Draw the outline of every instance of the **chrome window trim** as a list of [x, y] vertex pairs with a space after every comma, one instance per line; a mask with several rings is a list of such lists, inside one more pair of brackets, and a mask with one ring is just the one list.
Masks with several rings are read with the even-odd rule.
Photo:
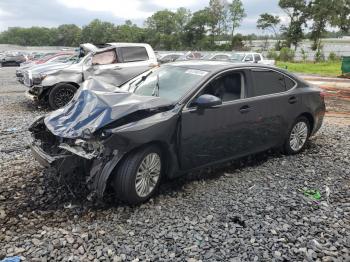
[[[273, 71], [277, 73], [281, 74], [288, 78], [292, 80], [295, 84], [292, 88], [283, 92], [276, 93], [258, 96], [250, 97], [246, 97], [239, 99], [231, 101], [224, 102], [220, 105], [217, 107], [239, 103], [243, 101], [244, 102], [248, 102], [252, 100], [254, 101], [255, 99], [262, 98], [274, 97], [280, 95], [286, 94], [296, 89], [297, 85], [297, 82], [289, 76], [283, 72], [272, 68], [266, 67], [257, 67], [249, 66], [251, 67], [246, 67], [230, 69], [227, 69], [213, 76], [207, 80], [189, 100], [185, 105], [182, 110], [182, 112], [185, 112], [197, 110], [197, 108], [195, 107], [188, 107], [191, 102], [209, 82], [213, 80], [220, 75], [231, 71], [241, 70], [245, 70], [260, 69], [264, 71]], [[245, 86], [244, 84], [244, 89], [242, 90], [246, 91]], [[242, 76], [244, 75], [241, 72]]]

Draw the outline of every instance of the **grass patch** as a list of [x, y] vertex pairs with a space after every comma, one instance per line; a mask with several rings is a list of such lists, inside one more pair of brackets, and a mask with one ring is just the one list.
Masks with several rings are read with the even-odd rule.
[[323, 76], [337, 76], [341, 75], [341, 62], [328, 62], [316, 63], [308, 62], [310, 63], [298, 62], [286, 62], [277, 61], [276, 66], [281, 68], [286, 69], [292, 72], [308, 74], [313, 74]]

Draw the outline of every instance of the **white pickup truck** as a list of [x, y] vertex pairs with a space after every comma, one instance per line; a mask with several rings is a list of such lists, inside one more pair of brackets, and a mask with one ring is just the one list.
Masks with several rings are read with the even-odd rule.
[[232, 55], [231, 61], [236, 62], [241, 62], [256, 63], [268, 65], [275, 65], [275, 60], [268, 60], [263, 57], [262, 54], [253, 52], [237, 52]]
[[42, 72], [38, 75], [34, 76], [26, 72], [24, 76], [24, 83], [29, 89], [26, 94], [31, 99], [47, 102], [52, 109], [57, 109], [62, 107], [70, 101], [82, 83], [91, 76], [118, 87], [132, 78], [158, 65], [155, 54], [151, 46], [147, 44], [137, 43], [108, 43], [102, 46], [97, 46], [87, 43], [80, 46], [81, 57], [74, 63], [66, 67], [55, 70], [50, 70]]

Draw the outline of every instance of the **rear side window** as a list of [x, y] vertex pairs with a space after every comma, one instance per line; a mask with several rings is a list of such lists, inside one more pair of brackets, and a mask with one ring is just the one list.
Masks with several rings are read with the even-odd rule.
[[149, 59], [147, 51], [145, 47], [121, 47], [120, 49], [122, 57], [124, 62], [129, 62], [144, 61]]
[[291, 89], [295, 86], [295, 82], [288, 77], [285, 76], [285, 78], [286, 90], [290, 90]]
[[228, 60], [228, 56], [224, 55], [217, 55], [212, 59], [217, 60]]
[[256, 62], [260, 61], [261, 59], [260, 55], [256, 54], [254, 54], [254, 58]]
[[274, 71], [268, 70], [252, 70], [252, 75], [254, 86], [251, 96], [259, 96], [278, 93], [284, 92], [294, 87], [295, 83], [289, 78], [281, 74]]
[[95, 54], [92, 59], [92, 64], [95, 65], [106, 65], [116, 63], [118, 62], [115, 50], [109, 50], [104, 52]]

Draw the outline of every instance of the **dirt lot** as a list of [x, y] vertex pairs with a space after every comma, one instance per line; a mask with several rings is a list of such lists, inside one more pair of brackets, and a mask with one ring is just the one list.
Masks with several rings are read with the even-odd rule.
[[[327, 96], [327, 106], [330, 111], [321, 130], [310, 142], [305, 153], [287, 157], [275, 152], [269, 152], [246, 158], [212, 170], [205, 170], [174, 181], [170, 181], [163, 184], [158, 195], [149, 202], [137, 207], [130, 207], [113, 202], [113, 195], [107, 196], [104, 203], [91, 203], [85, 200], [86, 192], [66, 181], [58, 181], [49, 171], [45, 171], [32, 157], [26, 141], [29, 135], [27, 127], [35, 118], [45, 113], [45, 109], [39, 109], [24, 97], [24, 88], [14, 80], [14, 68], [0, 68], [0, 259], [6, 256], [18, 255], [27, 261], [272, 261], [350, 261], [350, 101], [337, 96]], [[302, 194], [305, 189], [315, 189], [320, 191], [321, 199], [315, 202]]]

